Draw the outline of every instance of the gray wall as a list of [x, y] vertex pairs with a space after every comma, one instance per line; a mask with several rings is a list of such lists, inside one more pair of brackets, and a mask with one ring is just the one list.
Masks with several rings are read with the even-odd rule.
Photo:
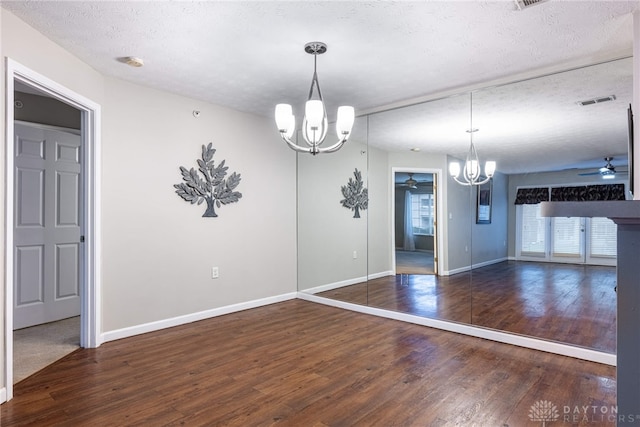
[[[472, 226], [475, 221], [475, 203], [474, 194], [471, 187], [461, 185], [457, 183], [447, 173], [448, 190], [446, 194], [448, 206], [445, 222], [448, 226], [448, 240], [446, 240], [445, 250], [448, 255], [448, 265], [447, 272], [454, 273], [467, 270], [471, 265], [471, 241], [472, 237], [471, 230]], [[447, 165], [452, 161], [459, 160], [447, 156]]]
[[[295, 153], [281, 141], [270, 118], [255, 116], [172, 94], [135, 85], [106, 77], [103, 116], [103, 260], [103, 313], [105, 330], [112, 330], [253, 300], [294, 292], [296, 287]], [[217, 151], [212, 159], [218, 164], [224, 159], [230, 172], [240, 173], [242, 180], [237, 189], [243, 194], [239, 202], [217, 208], [218, 218], [203, 218], [204, 206], [193, 206], [176, 195], [172, 185], [182, 182], [178, 166], [194, 167], [201, 154], [201, 146], [210, 142]], [[219, 267], [220, 278], [213, 280], [210, 273], [213, 266]], [[197, 119], [192, 115], [193, 109], [201, 112]]]
[[[302, 290], [332, 283], [355, 279], [366, 280], [367, 270], [367, 223], [371, 208], [375, 209], [378, 204], [370, 200], [369, 209], [360, 211], [360, 218], [353, 218], [354, 212], [342, 206], [340, 202], [343, 198], [341, 188], [350, 178], [355, 179], [353, 171], [357, 168], [361, 173], [366, 188], [369, 184], [367, 180], [367, 152], [366, 145], [356, 140], [349, 140], [338, 152], [327, 155], [312, 156], [306, 153], [297, 155], [298, 169], [298, 288]], [[357, 258], [352, 257], [355, 250]]]
[[475, 265], [489, 263], [507, 258], [507, 238], [509, 226], [508, 211], [508, 176], [497, 172], [492, 179], [492, 210], [491, 214], [492, 218], [490, 224], [476, 224], [476, 209], [477, 187], [472, 190], [473, 205], [472, 220], [472, 264]]
[[389, 274], [393, 271], [392, 260], [392, 242], [391, 238], [392, 228], [391, 210], [389, 206], [391, 198], [391, 176], [389, 168], [389, 153], [368, 146], [368, 178], [369, 184], [370, 206], [368, 214], [367, 244], [368, 266], [368, 275], [376, 276]]
[[[239, 303], [289, 293], [296, 291], [296, 228], [295, 155], [279, 138], [271, 120], [103, 76], [6, 11], [1, 12], [1, 53], [102, 106], [101, 212], [102, 312], [103, 332], [111, 331]], [[239, 202], [218, 209], [219, 218], [201, 218], [205, 207], [190, 205], [175, 194], [173, 185], [181, 182], [178, 166], [194, 167], [202, 146], [210, 141], [217, 150], [213, 160], [226, 160], [231, 170], [242, 174], [242, 181], [238, 189], [244, 196]], [[212, 265], [220, 268], [220, 279], [210, 279]], [[193, 118], [192, 110], [201, 110], [200, 119]], [[3, 329], [4, 307], [0, 306], [0, 321]], [[5, 154], [6, 140], [2, 147], [2, 158]]]

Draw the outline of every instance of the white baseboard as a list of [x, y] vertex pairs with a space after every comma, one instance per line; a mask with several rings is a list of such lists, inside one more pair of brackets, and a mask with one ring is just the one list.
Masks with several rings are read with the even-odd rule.
[[427, 318], [414, 315], [339, 301], [299, 292], [297, 297], [300, 299], [363, 313], [411, 323], [489, 340], [547, 352], [614, 366], [616, 365], [616, 355], [546, 340], [503, 332], [471, 325]]
[[508, 257], [503, 257], [496, 259], [487, 261], [480, 263], [474, 264], [473, 263], [472, 268], [479, 268], [499, 263], [503, 262], [508, 261]]
[[194, 313], [139, 325], [106, 332], [102, 336], [103, 342], [107, 342], [172, 327], [223, 315], [289, 300], [296, 298], [297, 293], [295, 292], [240, 303]]
[[4, 387], [2, 388], [0, 388], [0, 403], [3, 403], [7, 401], [6, 388]]
[[393, 270], [387, 270], [389, 271], [384, 271], [376, 273], [369, 274], [368, 277], [370, 279], [375, 279], [388, 276], [393, 276], [395, 275]]
[[365, 282], [367, 281], [367, 276], [355, 278], [318, 286], [311, 288], [302, 290], [302, 292], [305, 292], [313, 294], [331, 290], [343, 287]]
[[472, 270], [472, 269], [484, 267], [490, 265], [495, 264], [509, 260], [508, 256], [507, 257], [500, 258], [479, 263], [473, 264], [469, 266], [466, 266], [451, 270], [444, 271], [442, 274], [444, 276], [448, 276]]
[[303, 292], [313, 294], [319, 293], [352, 285], [366, 282], [368, 280], [394, 275], [393, 271], [382, 271], [384, 272], [375, 273], [360, 277], [349, 279], [342, 281], [331, 283], [310, 288], [302, 290], [300, 291]]

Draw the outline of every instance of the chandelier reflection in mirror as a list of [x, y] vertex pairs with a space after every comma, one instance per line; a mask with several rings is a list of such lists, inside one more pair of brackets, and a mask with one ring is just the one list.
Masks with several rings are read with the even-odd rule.
[[470, 127], [467, 131], [470, 135], [470, 146], [465, 161], [464, 167], [462, 170], [462, 179], [460, 179], [461, 165], [457, 162], [451, 162], [449, 165], [449, 172], [453, 179], [458, 183], [466, 186], [481, 185], [489, 181], [495, 173], [496, 165], [496, 161], [487, 161], [485, 165], [485, 176], [483, 177], [480, 168], [480, 164], [477, 152], [473, 140], [473, 134], [479, 130], [473, 127], [473, 94], [470, 92]]
[[[314, 56], [314, 71], [308, 98], [305, 107], [305, 113], [302, 124], [302, 134], [307, 146], [302, 146], [290, 140], [295, 130], [295, 118], [290, 104], [277, 104], [275, 111], [275, 118], [278, 129], [282, 138], [290, 148], [298, 152], [306, 152], [315, 155], [321, 153], [330, 153], [339, 150], [349, 138], [354, 122], [354, 108], [350, 106], [340, 106], [337, 113], [336, 128], [338, 136], [338, 142], [328, 147], [321, 147], [326, 137], [328, 125], [327, 115], [320, 88], [316, 69], [317, 61], [317, 56], [327, 51], [327, 45], [321, 42], [310, 42], [305, 45], [305, 51]], [[318, 97], [314, 100], [314, 86]]]

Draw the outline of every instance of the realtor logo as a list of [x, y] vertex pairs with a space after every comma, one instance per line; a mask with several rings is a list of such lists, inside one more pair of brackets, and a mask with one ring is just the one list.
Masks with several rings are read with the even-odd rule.
[[549, 401], [541, 400], [534, 403], [531, 407], [529, 411], [529, 419], [532, 421], [542, 422], [542, 426], [545, 427], [547, 422], [557, 421], [559, 419], [560, 415], [556, 406], [556, 405]]

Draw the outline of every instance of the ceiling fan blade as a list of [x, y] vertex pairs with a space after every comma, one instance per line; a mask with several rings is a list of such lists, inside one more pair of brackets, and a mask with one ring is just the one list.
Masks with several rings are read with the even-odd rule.
[[580, 173], [577, 175], [581, 176], [585, 176], [598, 175], [602, 174], [598, 171], [594, 172], [588, 173]]

